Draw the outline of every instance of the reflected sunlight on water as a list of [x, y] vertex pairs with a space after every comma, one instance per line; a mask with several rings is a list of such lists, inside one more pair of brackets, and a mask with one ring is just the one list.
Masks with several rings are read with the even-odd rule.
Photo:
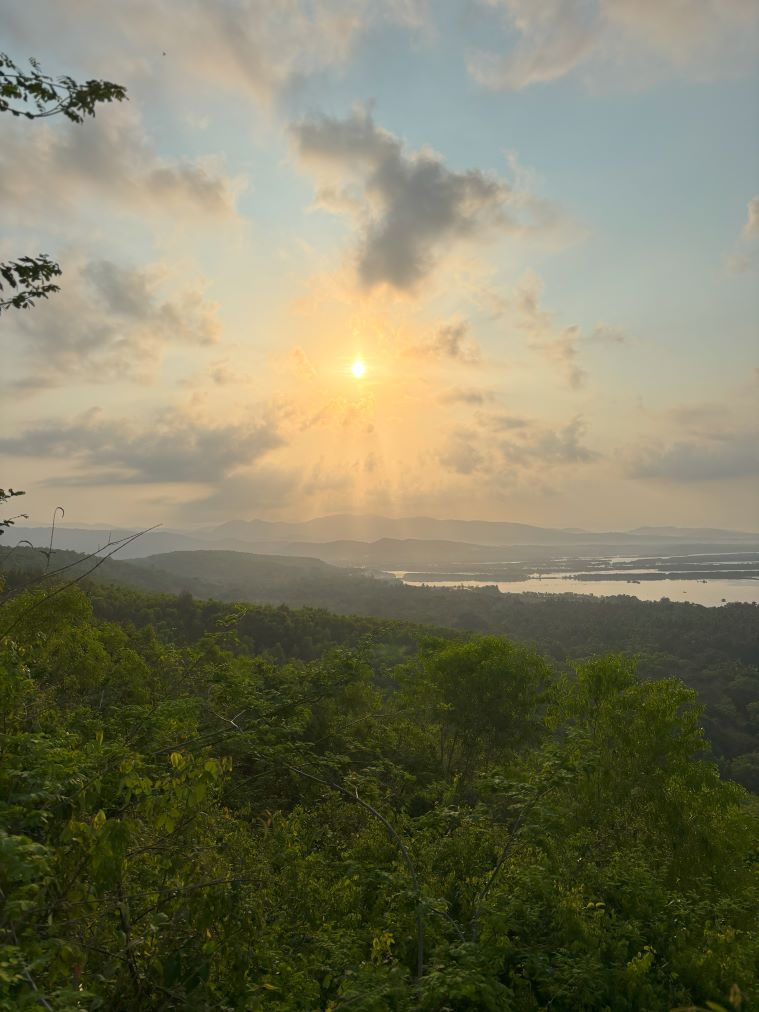
[[618, 580], [579, 580], [562, 577], [543, 576], [541, 580], [533, 579], [517, 582], [476, 581], [468, 580], [455, 583], [448, 581], [406, 581], [410, 586], [455, 587], [477, 587], [496, 586], [502, 593], [522, 593], [526, 592], [550, 594], [567, 593], [601, 596], [625, 595], [648, 601], [657, 601], [666, 597], [673, 601], [684, 601], [707, 606], [718, 606], [724, 603], [759, 603], [759, 579], [746, 579], [710, 580], [705, 583], [694, 580], [657, 580], [634, 584]]

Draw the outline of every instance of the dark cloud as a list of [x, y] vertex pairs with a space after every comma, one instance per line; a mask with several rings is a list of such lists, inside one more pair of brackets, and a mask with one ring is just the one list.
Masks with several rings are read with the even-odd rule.
[[512, 189], [506, 181], [478, 170], [449, 171], [438, 154], [425, 149], [409, 154], [400, 139], [377, 126], [368, 110], [359, 109], [343, 120], [324, 116], [294, 124], [291, 131], [299, 158], [323, 181], [316, 195], [322, 206], [340, 213], [349, 213], [358, 219], [362, 235], [358, 252], [358, 272], [361, 283], [368, 288], [385, 283], [399, 290], [411, 290], [429, 275], [442, 253], [457, 240], [478, 238], [519, 228], [510, 208]]
[[215, 425], [196, 418], [191, 411], [168, 410], [154, 418], [137, 423], [126, 419], [108, 420], [99, 409], [94, 409], [70, 423], [52, 422], [29, 428], [19, 436], [0, 439], [0, 450], [8, 455], [64, 458], [71, 462], [72, 472], [66, 479], [68, 484], [194, 483], [219, 481], [238, 469], [251, 464], [271, 450], [285, 444], [275, 419], [263, 419]]
[[204, 347], [218, 342], [220, 333], [215, 304], [206, 301], [199, 286], [187, 287], [168, 298], [160, 294], [166, 280], [164, 268], [139, 269], [117, 265], [111, 261], [101, 260], [86, 263], [78, 269], [69, 264], [65, 288], [54, 299], [35, 308], [34, 313], [16, 314], [11, 325], [18, 333], [18, 346], [31, 367], [31, 372], [16, 382], [13, 387], [20, 392], [57, 385], [75, 376], [102, 381], [118, 379], [148, 380], [160, 362], [164, 351], [171, 345]]
[[680, 483], [717, 481], [759, 476], [759, 428], [741, 431], [717, 433], [679, 440], [663, 446], [656, 446], [636, 451], [628, 461], [627, 472], [632, 478], [655, 479]]

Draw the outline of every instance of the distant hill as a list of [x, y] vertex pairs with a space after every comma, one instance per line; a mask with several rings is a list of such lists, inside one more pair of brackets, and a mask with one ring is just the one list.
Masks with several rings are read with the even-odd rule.
[[280, 557], [219, 550], [172, 552], [131, 560], [89, 558], [83, 554], [62, 550], [54, 551], [50, 565], [47, 569], [45, 556], [38, 550], [26, 548], [6, 549], [0, 547], [0, 562], [11, 589], [32, 580], [46, 585], [59, 579], [72, 580], [85, 577], [94, 582], [110, 583], [153, 592], [175, 594], [189, 591], [194, 597], [223, 600], [243, 600], [268, 603], [319, 604], [338, 603], [340, 610], [347, 611], [367, 593], [371, 596], [373, 585], [389, 582], [379, 574], [375, 581], [370, 571], [335, 567], [314, 558]]
[[644, 526], [635, 529], [629, 533], [643, 538], [651, 536], [661, 538], [694, 541], [738, 543], [743, 542], [755, 543], [759, 538], [759, 534], [747, 532], [710, 528], [682, 528], [674, 526]]
[[405, 540], [410, 539], [456, 541], [486, 545], [497, 545], [561, 543], [568, 538], [576, 538], [578, 534], [518, 523], [500, 522], [447, 520], [425, 517], [400, 518], [339, 514], [295, 523], [280, 523], [257, 520], [249, 521], [233, 521], [205, 531], [203, 537], [214, 540], [234, 539], [240, 541], [263, 542], [329, 542], [346, 540], [371, 542], [388, 538]]
[[[230, 539], [213, 541], [199, 537], [192, 533], [159, 529], [144, 534], [119, 551], [119, 559], [139, 558], [162, 553], [208, 549], [222, 549], [247, 553], [270, 554], [290, 554], [287, 544], [272, 542], [255, 543]], [[135, 529], [113, 528], [69, 528], [57, 527], [55, 534], [55, 548], [93, 554], [109, 542], [137, 533]], [[50, 537], [50, 528], [14, 525], [1, 542], [10, 547], [22, 541], [29, 541], [36, 547], [47, 547]]]
[[233, 521], [194, 534], [210, 541], [230, 539], [252, 542], [313, 542], [355, 541], [372, 542], [384, 539], [449, 541], [486, 546], [580, 544], [628, 542], [633, 543], [646, 538], [675, 538], [679, 540], [759, 541], [759, 533], [738, 532], [716, 529], [700, 529], [669, 527], [641, 527], [634, 531], [592, 532], [577, 528], [558, 529], [513, 522], [441, 519], [426, 517], [392, 518], [368, 515], [337, 514], [303, 522]]
[[[541, 561], [558, 552], [571, 556], [639, 555], [703, 553], [724, 550], [727, 545], [759, 547], [759, 534], [703, 528], [645, 527], [619, 532], [591, 532], [573, 529], [559, 530], [523, 524], [503, 522], [441, 520], [421, 517], [396, 519], [377, 516], [332, 515], [300, 523], [277, 523], [265, 521], [231, 521], [216, 527], [187, 531], [158, 529], [142, 535], [120, 551], [119, 559], [141, 558], [164, 553], [214, 549], [262, 555], [309, 557], [348, 567], [368, 566], [389, 569], [409, 569], [445, 565], [508, 561]], [[110, 541], [134, 532], [123, 529], [57, 527], [54, 546], [90, 554]], [[3, 538], [3, 544], [11, 546], [25, 539], [37, 546], [47, 546], [50, 535], [49, 527], [14, 526]]]

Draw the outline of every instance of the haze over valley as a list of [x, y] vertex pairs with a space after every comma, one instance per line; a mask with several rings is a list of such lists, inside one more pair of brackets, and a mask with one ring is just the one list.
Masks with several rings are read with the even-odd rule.
[[[596, 532], [542, 528], [524, 524], [346, 515], [335, 515], [301, 523], [231, 522], [194, 531], [152, 530], [131, 538], [140, 532], [101, 528], [79, 529], [58, 524], [52, 537], [56, 548], [96, 555], [112, 542], [127, 541], [116, 553], [123, 559], [151, 558], [166, 553], [233, 551], [262, 556], [308, 558], [418, 585], [496, 587], [506, 592], [625, 594], [652, 600], [671, 595], [696, 603], [714, 605], [734, 601], [759, 602], [759, 534], [713, 529], [642, 528], [631, 531]], [[52, 530], [15, 525], [5, 543], [50, 546]], [[453, 540], [457, 538], [479, 538], [481, 543]]]

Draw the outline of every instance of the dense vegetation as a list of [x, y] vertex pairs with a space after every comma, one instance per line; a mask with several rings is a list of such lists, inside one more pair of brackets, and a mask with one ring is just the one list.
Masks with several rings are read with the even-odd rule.
[[459, 1010], [749, 1008], [759, 1003], [755, 800], [710, 763], [694, 692], [675, 679], [642, 681], [624, 656], [595, 657], [564, 671], [530, 647], [494, 636], [429, 636], [405, 622], [349, 619], [312, 610], [249, 608], [78, 585], [57, 593], [33, 588], [5, 599], [0, 670], [0, 1007], [66, 1009]]
[[[450, 589], [418, 588], [371, 578], [314, 560], [247, 555], [239, 552], [174, 552], [128, 563], [109, 560], [90, 575], [110, 583], [183, 596], [182, 612], [176, 598], [109, 593], [108, 603], [96, 604], [102, 617], [170, 630], [184, 642], [203, 631], [211, 631], [224, 608], [217, 603], [190, 602], [189, 592], [197, 598], [306, 606], [305, 613], [251, 608], [241, 629], [246, 649], [278, 658], [316, 659], [331, 645], [356, 646], [368, 632], [386, 644], [416, 642], [421, 633], [407, 625], [404, 633], [354, 617], [360, 615], [456, 630], [460, 635], [483, 634], [503, 635], [533, 647], [561, 666], [566, 660], [615, 652], [636, 656], [641, 677], [655, 679], [678, 677], [695, 690], [705, 708], [702, 722], [723, 772], [759, 794], [759, 606], [739, 603], [713, 609], [682, 602], [645, 602], [629, 596], [601, 599], [567, 595], [508, 594]], [[34, 572], [41, 575], [47, 563], [43, 554], [22, 548], [6, 554], [9, 586], [20, 587]], [[56, 552], [49, 572], [66, 566], [62, 575], [75, 576], [96, 564], [72, 552]]]

